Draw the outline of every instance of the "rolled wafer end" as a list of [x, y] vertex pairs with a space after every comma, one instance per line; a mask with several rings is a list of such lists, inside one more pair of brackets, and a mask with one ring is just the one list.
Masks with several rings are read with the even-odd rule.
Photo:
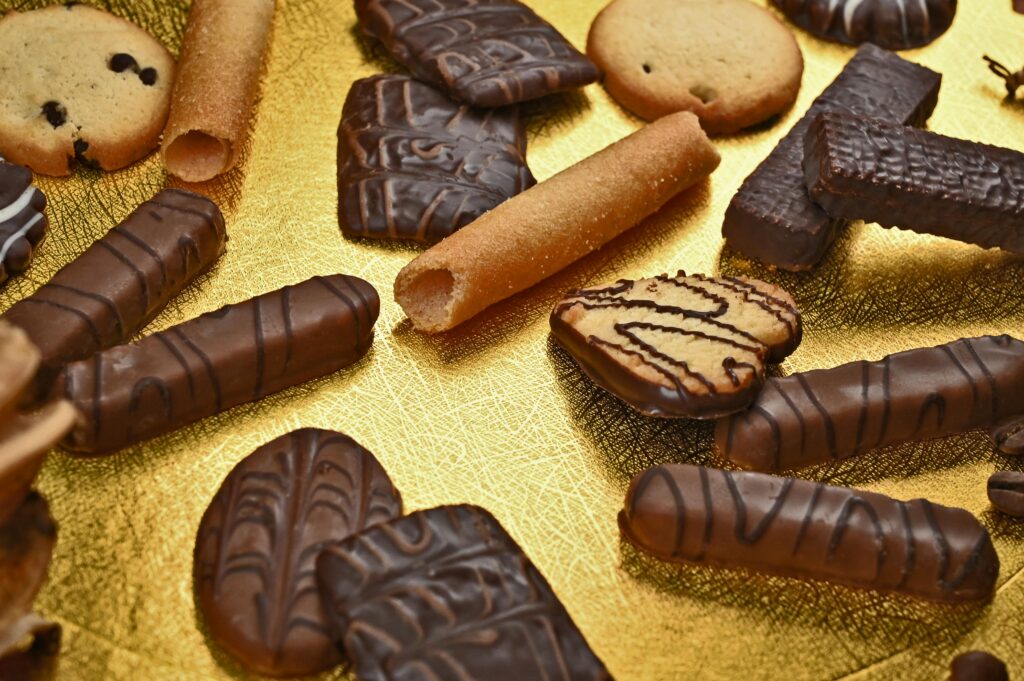
[[172, 139], [165, 147], [163, 152], [166, 165], [173, 174], [187, 182], [199, 182], [209, 180], [230, 168], [232, 160], [232, 146], [231, 141], [200, 130], [191, 130]]
[[684, 111], [661, 118], [573, 166], [505, 202], [417, 257], [397, 275], [394, 295], [416, 329], [430, 333], [449, 330], [492, 305], [530, 287], [599, 248], [661, 208], [671, 198], [709, 176], [721, 159], [693, 114]]

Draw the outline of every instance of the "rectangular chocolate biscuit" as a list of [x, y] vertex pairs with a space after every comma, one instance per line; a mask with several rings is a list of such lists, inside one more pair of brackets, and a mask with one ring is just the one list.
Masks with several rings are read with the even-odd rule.
[[607, 680], [611, 677], [591, 649], [543, 577], [492, 515], [481, 508], [465, 505], [434, 508], [376, 525], [322, 552], [317, 561], [317, 578], [327, 615], [337, 640], [343, 644], [360, 681], [434, 681], [442, 679], [493, 681], [520, 681], [528, 678], [555, 681]]
[[833, 217], [877, 223], [885, 227], [898, 227], [975, 244], [987, 248], [997, 247], [1016, 253], [1024, 253], [1024, 154], [1008, 149], [957, 139], [896, 124], [827, 111], [816, 118], [808, 130], [805, 145], [804, 173], [810, 197]]
[[808, 197], [802, 167], [806, 132], [814, 118], [823, 111], [839, 111], [917, 126], [923, 125], [934, 109], [941, 81], [941, 75], [873, 45], [864, 44], [836, 79], [814, 102], [806, 114], [778, 144], [772, 152], [744, 182], [726, 210], [722, 233], [732, 248], [747, 256], [787, 270], [808, 270], [818, 263], [846, 223], [844, 219], [831, 217]]

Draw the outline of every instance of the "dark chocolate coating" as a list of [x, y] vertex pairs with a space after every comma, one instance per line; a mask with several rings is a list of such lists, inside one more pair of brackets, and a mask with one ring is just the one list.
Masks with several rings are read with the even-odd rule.
[[526, 6], [515, 0], [355, 0], [355, 10], [363, 30], [378, 41], [417, 78], [443, 88], [454, 98], [475, 107], [498, 107], [535, 99], [549, 94], [578, 88], [597, 80], [599, 72], [596, 66], [568, 42], [556, 29]]
[[342, 275], [318, 277], [212, 312], [147, 337], [134, 344], [117, 346], [65, 366], [53, 391], [73, 402], [85, 417], [62, 444], [69, 450], [90, 454], [107, 453], [184, 426], [227, 409], [338, 370], [359, 360], [372, 344], [374, 324], [379, 312], [379, 297], [371, 285], [359, 278]]
[[895, 124], [826, 111], [816, 117], [806, 134], [804, 168], [806, 182], [811, 198], [833, 217], [874, 222], [886, 227], [898, 227], [975, 244], [987, 248], [997, 247], [1020, 254], [1024, 252], [1024, 154], [1013, 150], [948, 137]]
[[495, 518], [481, 508], [465, 505], [441, 507], [419, 512], [373, 527], [322, 553], [317, 561], [317, 580], [336, 638], [342, 642], [360, 681], [520, 681], [528, 678], [555, 681], [607, 680], [611, 678], [545, 580]]
[[849, 45], [858, 45], [869, 42], [889, 50], [901, 50], [925, 46], [943, 34], [952, 24], [957, 8], [957, 0], [771, 0], [794, 23], [818, 37]]
[[182, 190], [167, 189], [143, 204], [30, 296], [13, 305], [1, 318], [24, 330], [41, 352], [41, 366], [36, 378], [35, 398], [45, 395], [62, 366], [68, 362], [84, 359], [99, 351], [127, 342], [161, 311], [169, 301], [197, 277], [211, 267], [225, 250], [226, 234], [223, 216], [215, 204], [203, 196]]
[[983, 651], [968, 651], [954, 658], [951, 664], [951, 681], [1009, 681], [1008, 671], [1004, 662], [995, 656]]
[[526, 164], [526, 137], [516, 107], [482, 111], [458, 104], [433, 87], [402, 75], [380, 75], [356, 81], [348, 92], [338, 132], [339, 221], [343, 232], [348, 236], [388, 239], [409, 239], [424, 243], [435, 243], [536, 182]]
[[194, 582], [199, 604], [213, 639], [254, 672], [274, 676], [297, 676], [322, 672], [342, 662], [340, 652], [331, 636], [315, 582], [315, 561], [321, 550], [370, 526], [398, 517], [401, 513], [401, 497], [374, 456], [345, 434], [309, 428], [292, 432], [267, 443], [238, 463], [225, 479], [203, 517], [197, 535], [194, 559]]
[[722, 233], [732, 248], [747, 256], [787, 270], [808, 270], [819, 262], [847, 222], [839, 218], [833, 218], [809, 199], [802, 169], [804, 139], [811, 122], [821, 111], [834, 110], [917, 126], [923, 125], [934, 109], [941, 81], [941, 75], [873, 45], [864, 44], [836, 79], [812, 104], [808, 111], [742, 185], [726, 210]]
[[992, 426], [1012, 415], [1024, 415], [1024, 342], [1005, 336], [962, 339], [948, 344], [896, 353], [876, 362], [863, 361], [766, 380], [764, 389], [748, 410], [718, 421], [714, 440], [719, 453], [741, 467], [766, 472], [789, 470], [863, 454], [876, 448], [906, 442], [936, 438]]
[[[763, 368], [739, 363], [731, 356], [740, 346], [735, 337], [746, 336], [748, 346], [759, 350], [763, 362], [780, 362], [795, 350], [802, 338], [802, 324], [799, 312], [787, 302], [761, 293], [755, 286], [736, 278], [721, 278], [713, 280], [717, 285], [730, 287], [736, 291], [748, 291], [750, 299], [775, 315], [780, 323], [789, 326], [790, 334], [781, 345], [769, 346], [745, 331], [715, 319], [729, 312], [729, 303], [700, 285], [708, 278], [680, 271], [675, 277], [661, 275], [655, 278], [660, 282], [671, 283], [699, 292], [707, 298], [707, 309], [695, 310], [656, 304], [651, 300], [624, 297], [638, 282], [624, 279], [609, 287], [571, 291], [552, 311], [549, 322], [554, 337], [573, 357], [582, 369], [595, 383], [643, 413], [657, 417], [716, 418], [744, 409], [753, 400], [763, 384]], [[725, 390], [721, 390], [705, 377], [688, 366], [685, 357], [670, 357], [664, 348], [654, 348], [636, 334], [650, 324], [645, 322], [627, 321], [615, 324], [616, 336], [609, 338], [586, 337], [563, 318], [566, 310], [579, 304], [590, 310], [604, 309], [641, 310], [662, 315], [658, 322], [659, 329], [678, 332], [680, 336], [700, 334], [702, 338], [715, 341], [722, 349], [722, 366], [735, 382]], [[643, 378], [626, 368], [606, 351], [608, 347], [644, 358], [644, 362], [653, 366], [650, 355], [672, 368], [687, 366], [687, 373], [709, 386], [709, 392], [695, 394], [673, 375], [674, 387], [670, 388]], [[693, 320], [703, 320], [704, 328], [698, 332], [684, 329]], [[665, 317], [675, 317], [678, 326], [665, 327]], [[795, 321], [790, 323], [783, 312], [791, 314]]]
[[5, 162], [0, 157], [0, 283], [6, 281], [11, 275], [25, 270], [31, 262], [35, 248], [42, 242], [48, 227], [48, 220], [45, 214], [46, 197], [39, 189], [32, 186], [32, 173], [26, 167]]
[[987, 484], [987, 494], [990, 501], [996, 509], [1008, 515], [1019, 517], [1024, 517], [1024, 473], [1012, 471], [999, 471], [990, 477]]
[[903, 502], [875, 493], [753, 472], [731, 472], [683, 464], [667, 464], [648, 469], [633, 480], [618, 520], [623, 535], [639, 548], [663, 560], [752, 570], [788, 577], [825, 580], [853, 587], [895, 592], [936, 601], [955, 602], [985, 600], [992, 595], [1000, 563], [987, 530], [969, 512], [919, 499]]

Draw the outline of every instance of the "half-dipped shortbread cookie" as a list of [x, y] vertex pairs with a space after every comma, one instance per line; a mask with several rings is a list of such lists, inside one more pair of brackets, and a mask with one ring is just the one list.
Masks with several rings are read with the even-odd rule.
[[637, 281], [623, 280], [603, 287], [574, 291], [556, 305], [550, 320], [554, 336], [594, 382], [645, 414], [663, 417], [714, 418], [744, 409], [755, 397], [763, 384], [766, 363], [780, 361], [794, 350], [801, 340], [801, 317], [790, 294], [776, 286], [746, 278], [713, 278], [679, 272], [674, 278], [667, 275]]

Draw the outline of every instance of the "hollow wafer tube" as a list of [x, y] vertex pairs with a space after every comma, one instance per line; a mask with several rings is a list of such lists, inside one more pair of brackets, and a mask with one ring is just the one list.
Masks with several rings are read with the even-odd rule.
[[188, 182], [207, 181], [236, 166], [252, 116], [252, 107], [257, 93], [262, 62], [268, 41], [276, 0], [194, 0], [190, 12], [162, 148], [165, 164], [172, 174]]
[[451, 329], [492, 305], [535, 284], [595, 250], [661, 208], [672, 197], [710, 175], [721, 159], [692, 113], [684, 112], [664, 117], [542, 183], [510, 199], [417, 257], [397, 275], [395, 297], [417, 329], [433, 333]]

